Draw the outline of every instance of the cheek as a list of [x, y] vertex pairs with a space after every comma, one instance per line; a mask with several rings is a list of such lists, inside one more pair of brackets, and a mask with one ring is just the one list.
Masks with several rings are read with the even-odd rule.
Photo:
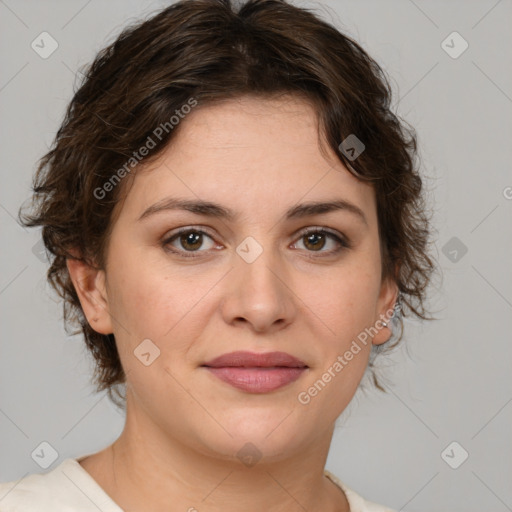
[[162, 261], [155, 262], [145, 261], [141, 258], [126, 259], [109, 273], [109, 303], [112, 316], [118, 321], [115, 333], [121, 351], [131, 351], [145, 339], [150, 339], [158, 346], [164, 356], [171, 352], [176, 355], [186, 351], [189, 345], [201, 331], [211, 314], [211, 291], [222, 277], [223, 272], [204, 272], [200, 275], [185, 276], [174, 268]]
[[378, 279], [373, 273], [361, 268], [353, 268], [351, 272], [340, 272], [335, 280], [325, 281], [324, 293], [318, 293], [312, 299], [311, 306], [314, 316], [322, 319], [317, 325], [326, 324], [329, 328], [327, 337], [319, 336], [317, 351], [321, 353], [318, 364], [307, 383], [301, 390], [302, 394], [297, 397], [300, 405], [313, 414], [323, 415], [331, 421], [335, 421], [351, 400], [356, 391], [367, 366], [372, 346], [372, 342], [368, 329], [373, 325], [375, 309], [379, 287]]
[[309, 295], [308, 304], [312, 312], [329, 327], [329, 332], [334, 335], [338, 343], [338, 348], [342, 348], [343, 344], [355, 337], [363, 330], [374, 322], [377, 302], [380, 286], [380, 273], [375, 270], [371, 260], [366, 263], [362, 263], [342, 268], [318, 282], [315, 293]]

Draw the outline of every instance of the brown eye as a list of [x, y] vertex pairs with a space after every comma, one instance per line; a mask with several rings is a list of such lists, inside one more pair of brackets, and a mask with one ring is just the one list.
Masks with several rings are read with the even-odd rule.
[[[171, 235], [164, 240], [162, 244], [165, 249], [184, 256], [196, 256], [194, 255], [185, 253], [199, 253], [198, 256], [210, 249], [215, 245], [211, 236], [210, 236], [202, 230], [187, 228], [179, 230], [177, 233]], [[205, 241], [207, 238], [211, 241], [209, 247], [204, 248]], [[205, 250], [201, 250], [202, 247]]]
[[[307, 252], [315, 252], [326, 256], [335, 254], [341, 251], [341, 250], [350, 248], [349, 242], [342, 236], [326, 230], [324, 229], [308, 229], [300, 235], [299, 241], [301, 240]], [[326, 246], [328, 250], [323, 250]]]
[[202, 234], [195, 232], [187, 232], [189, 233], [179, 235], [179, 240], [182, 247], [186, 249], [195, 250], [199, 249], [203, 242], [202, 238]]
[[325, 234], [318, 232], [313, 233], [309, 234], [303, 236], [303, 240], [305, 241], [305, 246], [309, 249], [316, 251], [321, 250], [325, 245]]

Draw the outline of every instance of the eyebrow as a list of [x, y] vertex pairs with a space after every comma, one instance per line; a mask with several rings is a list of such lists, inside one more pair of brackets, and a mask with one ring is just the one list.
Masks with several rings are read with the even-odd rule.
[[[138, 220], [139, 221], [157, 213], [170, 210], [185, 210], [196, 214], [230, 221], [234, 221], [238, 217], [235, 211], [214, 202], [199, 200], [192, 200], [177, 198], [166, 198], [149, 207], [142, 213]], [[290, 220], [337, 211], [346, 211], [353, 214], [366, 225], [369, 226], [364, 212], [359, 207], [354, 204], [342, 199], [328, 201], [313, 201], [300, 204], [292, 207], [287, 210], [283, 218], [286, 220]]]

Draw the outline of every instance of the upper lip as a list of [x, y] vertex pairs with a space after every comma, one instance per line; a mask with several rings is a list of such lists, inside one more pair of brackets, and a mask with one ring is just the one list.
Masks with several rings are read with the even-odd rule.
[[304, 362], [293, 356], [284, 352], [278, 352], [256, 353], [245, 351], [234, 351], [236, 352], [227, 353], [217, 357], [203, 364], [202, 366], [213, 367], [293, 367], [298, 368], [307, 366]]

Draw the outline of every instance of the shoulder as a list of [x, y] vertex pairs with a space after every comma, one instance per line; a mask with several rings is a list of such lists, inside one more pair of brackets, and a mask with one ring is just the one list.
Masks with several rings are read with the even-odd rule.
[[61, 462], [58, 466], [49, 472], [25, 476], [15, 481], [0, 483], [0, 512], [69, 512], [78, 510], [85, 512], [101, 510], [105, 512], [123, 512], [120, 508], [115, 505], [109, 497], [87, 472], [80, 465], [76, 459], [68, 458]]
[[325, 475], [332, 481], [342, 489], [346, 496], [350, 507], [350, 512], [395, 512], [394, 510], [388, 507], [366, 500], [339, 480], [335, 475], [326, 470], [324, 470]]

